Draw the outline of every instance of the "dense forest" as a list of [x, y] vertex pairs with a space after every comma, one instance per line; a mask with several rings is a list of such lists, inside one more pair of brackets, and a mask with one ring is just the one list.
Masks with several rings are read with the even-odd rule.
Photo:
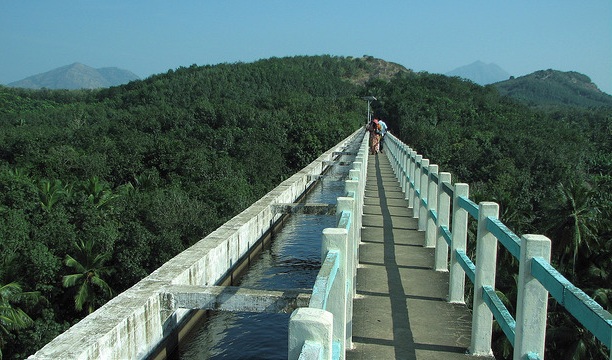
[[[372, 94], [381, 100], [373, 103], [376, 115], [384, 118], [394, 134], [459, 180], [471, 184], [471, 199], [498, 201], [502, 219], [515, 233], [542, 233], [554, 240], [553, 263], [571, 280], [610, 311], [612, 299], [612, 111], [608, 108], [550, 108], [534, 110], [500, 95], [497, 89], [446, 76], [411, 72], [370, 57], [356, 58], [317, 56], [266, 59], [257, 62], [184, 67], [122, 86], [96, 90], [28, 90], [0, 87], [0, 328], [0, 348], [6, 359], [23, 359], [83, 317], [219, 226], [360, 126], [366, 121], [363, 95]], [[551, 358], [606, 358], [606, 350], [551, 300], [547, 349]], [[500, 253], [507, 266], [498, 272], [498, 289], [505, 294], [508, 307], [512, 310], [516, 263]], [[497, 357], [506, 358], [512, 350], [500, 335], [494, 344]]]

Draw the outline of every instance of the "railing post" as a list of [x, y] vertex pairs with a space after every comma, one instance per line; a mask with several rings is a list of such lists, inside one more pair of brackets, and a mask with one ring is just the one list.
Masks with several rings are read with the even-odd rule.
[[347, 273], [346, 269], [347, 259], [347, 244], [348, 230], [341, 228], [326, 228], [323, 230], [322, 253], [323, 260], [329, 250], [337, 250], [340, 255], [340, 265], [328, 297], [328, 309], [333, 315], [333, 342], [337, 342], [340, 346], [339, 351], [340, 359], [344, 359], [346, 347], [346, 331], [348, 318], [347, 317]]
[[467, 243], [468, 212], [459, 206], [459, 200], [460, 196], [469, 197], [469, 188], [468, 184], [460, 183], [456, 183], [454, 187], [452, 211], [453, 211], [451, 232], [452, 230], [452, 234], [450, 262], [449, 287], [449, 302], [454, 303], [465, 303], [465, 272], [457, 259], [457, 250], [461, 250], [466, 251]]
[[437, 191], [438, 195], [437, 210], [436, 239], [435, 258], [435, 271], [448, 271], [448, 245], [441, 230], [441, 227], [449, 228], [450, 210], [450, 197], [444, 190], [444, 186], [445, 182], [449, 187], [451, 183], [451, 174], [447, 172], [440, 172], [438, 178], [438, 184]]
[[540, 282], [531, 275], [531, 268], [532, 258], [536, 257], [540, 257], [549, 262], [551, 254], [551, 240], [542, 235], [534, 235], [528, 234], [521, 237], [521, 251], [519, 269], [515, 337], [513, 359], [517, 360], [524, 359], [529, 352], [538, 353], [542, 359], [544, 355], [548, 298], [548, 292]]
[[402, 174], [401, 176], [402, 190], [404, 194], [404, 198], [407, 199], [409, 198], [409, 194], [410, 188], [409, 179], [410, 159], [411, 161], [410, 154], [411, 150], [408, 146], [404, 146], [404, 154], [402, 164]]
[[405, 193], [405, 188], [404, 186], [405, 184], [403, 179], [405, 178], [404, 173], [405, 153], [406, 145], [401, 143], [398, 147], [398, 169], [397, 178], [399, 182], [402, 192]]
[[[340, 215], [342, 211], [350, 211], [351, 215], [350, 223], [351, 222], [345, 247], [346, 251], [344, 258], [345, 286], [344, 304], [345, 314], [345, 348], [352, 348], [352, 330], [353, 304], [353, 294], [356, 294], [356, 260], [354, 256], [356, 244], [355, 239], [357, 230], [355, 218], [355, 202], [354, 198], [348, 197], [337, 197], [337, 210]], [[352, 187], [357, 187], [357, 181], [346, 180], [346, 186], [347, 190]]]
[[497, 253], [497, 238], [488, 230], [486, 225], [488, 217], [498, 218], [499, 207], [498, 204], [491, 202], [480, 202], [479, 209], [478, 226], [476, 244], [476, 271], [475, 275], [472, 326], [471, 345], [470, 350], [472, 355], [481, 356], [493, 356], [491, 347], [493, 319], [493, 315], [483, 298], [483, 286], [487, 285], [495, 288], [496, 263]]
[[409, 180], [408, 178], [410, 190], [408, 192], [408, 207], [413, 208], [414, 199], [416, 190], [416, 183], [415, 176], [416, 172], [417, 164], [422, 158], [423, 156], [417, 155], [416, 151], [412, 150], [410, 158], [409, 176]]
[[[420, 194], [418, 202], [419, 204], [418, 213], [417, 217], [419, 218], [418, 223], [418, 231], [426, 231], [427, 215], [427, 208], [426, 204], [428, 200], [428, 185], [429, 159], [422, 159], [421, 164], [421, 171], [420, 176], [421, 178], [419, 187], [420, 189]], [[422, 203], [425, 202], [425, 204]]]
[[418, 218], [420, 214], [421, 185], [421, 178], [423, 166], [422, 165], [423, 160], [422, 155], [417, 155], [415, 159], [416, 160], [414, 174], [413, 178], [414, 182], [414, 197], [412, 207], [413, 205], [413, 218]]
[[357, 266], [359, 259], [359, 247], [361, 240], [361, 233], [363, 209], [364, 204], [363, 201], [363, 192], [365, 181], [365, 176], [361, 176], [361, 163], [355, 165], [356, 169], [349, 171], [349, 179], [358, 181], [347, 182], [346, 187], [348, 192], [356, 183], [355, 196], [354, 215], [352, 220], [354, 224], [353, 228], [354, 230], [354, 237], [351, 241], [353, 242], [351, 255], [352, 259], [353, 267], [352, 271], [353, 285], [352, 297], [356, 297], [356, 280]]
[[434, 179], [438, 174], [438, 165], [433, 164], [429, 165], [428, 174], [427, 206], [426, 213], [426, 223], [425, 246], [429, 248], [435, 247], [437, 234], [436, 227], [436, 220], [432, 214], [432, 212], [436, 212], [437, 217], [438, 191], [438, 185]]
[[330, 312], [320, 309], [303, 307], [294, 310], [290, 317], [288, 333], [289, 337], [288, 342], [288, 360], [298, 360], [305, 341], [312, 341], [321, 344], [323, 351], [322, 359], [331, 360], [333, 352], [332, 347], [333, 316]]

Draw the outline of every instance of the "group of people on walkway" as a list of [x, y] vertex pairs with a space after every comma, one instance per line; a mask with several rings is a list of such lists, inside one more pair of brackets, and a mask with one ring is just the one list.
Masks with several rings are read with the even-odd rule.
[[385, 136], [387, 132], [387, 126], [385, 122], [380, 119], [375, 118], [366, 125], [366, 129], [369, 133], [370, 154], [374, 155], [383, 152], [383, 141]]

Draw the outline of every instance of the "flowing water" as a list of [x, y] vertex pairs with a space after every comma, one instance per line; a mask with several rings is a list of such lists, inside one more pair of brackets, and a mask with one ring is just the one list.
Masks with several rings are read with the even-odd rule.
[[[242, 313], [215, 312], [201, 323], [180, 346], [179, 358], [184, 360], [205, 359], [286, 359], [288, 348], [288, 332], [289, 314]], [[239, 286], [256, 289], [276, 290], [302, 288], [311, 290], [320, 267], [322, 229], [336, 226], [336, 215], [322, 215], [294, 214], [289, 217], [280, 231], [274, 234], [269, 248], [265, 249], [240, 280]], [[305, 198], [304, 202], [335, 204], [338, 196], [344, 196], [344, 181], [339, 179], [347, 174], [350, 166], [335, 165], [319, 182]], [[341, 161], [352, 161], [354, 157], [343, 155]]]

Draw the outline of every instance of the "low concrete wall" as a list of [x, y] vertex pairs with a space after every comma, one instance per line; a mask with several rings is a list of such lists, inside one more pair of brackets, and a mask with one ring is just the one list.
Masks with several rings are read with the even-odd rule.
[[312, 163], [282, 183], [251, 206], [224, 224], [209, 235], [175, 257], [129, 289], [122, 293], [57, 337], [28, 359], [141, 359], [152, 355], [158, 346], [176, 331], [190, 314], [190, 310], [167, 311], [173, 307], [166, 303], [165, 288], [177, 285], [188, 285], [211, 286], [216, 285], [229, 275], [254, 246], [283, 215], [275, 212], [275, 205], [295, 202], [313, 183], [333, 158], [334, 152], [341, 152], [355, 141], [361, 141], [364, 129], [360, 129], [325, 153]]

